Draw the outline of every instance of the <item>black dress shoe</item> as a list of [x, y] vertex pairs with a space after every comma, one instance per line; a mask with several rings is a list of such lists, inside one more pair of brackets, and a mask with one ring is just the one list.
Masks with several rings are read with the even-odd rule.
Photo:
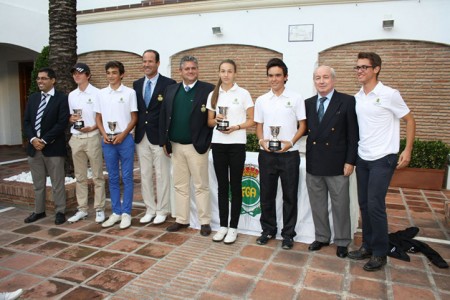
[[336, 255], [341, 258], [345, 258], [348, 254], [348, 250], [347, 247], [342, 246], [338, 246], [336, 251]]
[[44, 212], [40, 213], [36, 213], [34, 211], [31, 215], [24, 219], [24, 222], [27, 223], [31, 223], [36, 221], [42, 218], [46, 217], [46, 213]]
[[202, 226], [201, 224], [200, 234], [203, 236], [209, 236], [211, 233], [211, 228], [209, 224], [203, 224]]
[[55, 219], [55, 223], [56, 225], [60, 225], [64, 223], [65, 223], [66, 220], [65, 215], [64, 213], [59, 212], [57, 213], [56, 214]]
[[313, 243], [309, 245], [308, 250], [311, 251], [315, 251], [319, 250], [323, 247], [325, 246], [329, 246], [329, 242], [327, 243], [322, 242], [318, 241], [314, 241]]
[[282, 242], [282, 249], [289, 250], [293, 248], [293, 239], [291, 238], [284, 238]]
[[361, 246], [359, 250], [351, 251], [348, 253], [348, 257], [351, 259], [357, 260], [361, 260], [369, 258], [372, 256], [372, 251], [369, 250]]
[[179, 231], [180, 229], [189, 227], [190, 224], [181, 224], [176, 222], [166, 228], [166, 231], [173, 232]]
[[366, 271], [375, 271], [379, 270], [386, 264], [387, 260], [386, 256], [371, 256], [370, 260], [363, 266], [363, 269]]
[[274, 239], [275, 237], [275, 235], [264, 234], [264, 232], [258, 239], [257, 237], [256, 243], [260, 245], [264, 245], [267, 244], [270, 239]]

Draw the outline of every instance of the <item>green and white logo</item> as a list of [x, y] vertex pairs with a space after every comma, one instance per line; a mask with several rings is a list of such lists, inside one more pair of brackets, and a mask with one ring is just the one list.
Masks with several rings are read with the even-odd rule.
[[257, 215], [261, 214], [260, 201], [260, 192], [259, 173], [259, 169], [257, 165], [251, 164], [245, 164], [243, 173], [242, 186], [242, 196], [243, 200], [241, 210], [241, 214], [248, 214], [253, 217]]

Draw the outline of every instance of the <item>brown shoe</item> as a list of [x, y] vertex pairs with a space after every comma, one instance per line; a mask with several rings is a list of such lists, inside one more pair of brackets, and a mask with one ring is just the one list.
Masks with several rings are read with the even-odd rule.
[[205, 225], [201, 225], [200, 234], [203, 236], [209, 236], [211, 233], [211, 228], [209, 224], [203, 224]]
[[166, 231], [173, 232], [179, 231], [180, 229], [189, 227], [190, 224], [181, 224], [176, 222], [166, 228]]

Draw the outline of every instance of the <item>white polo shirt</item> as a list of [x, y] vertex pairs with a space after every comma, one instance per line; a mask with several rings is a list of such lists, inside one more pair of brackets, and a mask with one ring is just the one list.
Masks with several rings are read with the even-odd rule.
[[108, 125], [108, 121], [113, 121], [118, 122], [114, 133], [119, 133], [123, 132], [131, 121], [131, 112], [137, 111], [137, 100], [135, 91], [121, 84], [121, 86], [116, 90], [114, 90], [109, 86], [100, 90], [98, 94], [97, 100], [94, 105], [94, 111], [102, 114], [103, 126], [107, 134], [108, 133], [112, 133]]
[[[247, 109], [254, 106], [250, 93], [246, 90], [240, 87], [235, 83], [229, 91], [225, 91], [219, 86], [219, 95], [216, 107], [214, 110], [211, 105], [211, 100], [213, 92], [210, 93], [208, 97], [206, 106], [209, 110], [218, 112], [218, 106], [224, 106], [228, 107], [227, 116], [230, 126], [239, 125], [247, 121], [247, 117], [246, 113]], [[237, 130], [229, 134], [225, 134], [214, 128], [212, 140], [212, 143], [229, 144], [246, 144], [246, 129]]]
[[[287, 89], [285, 89], [281, 95], [277, 96], [271, 91], [261, 96], [256, 100], [254, 117], [254, 121], [258, 123], [263, 123], [263, 129], [264, 139], [270, 139], [271, 137], [270, 126], [281, 126], [277, 139], [280, 140], [292, 141], [297, 131], [298, 121], [306, 119], [304, 100], [302, 96]], [[288, 151], [297, 151], [298, 147], [297, 143]]]
[[400, 119], [409, 113], [410, 111], [400, 94], [398, 90], [393, 89], [378, 82], [375, 88], [369, 94], [365, 94], [363, 88], [355, 95], [356, 103], [356, 111], [359, 127], [359, 133], [360, 139], [358, 145], [358, 154], [362, 159], [370, 161], [376, 160], [390, 154], [395, 154], [399, 152], [400, 136]]
[[[95, 119], [96, 113], [94, 110], [94, 103], [96, 102], [97, 96], [99, 89], [95, 87], [89, 83], [85, 90], [83, 92], [78, 88], [69, 93], [68, 99], [70, 112], [73, 114], [73, 109], [82, 109], [82, 119], [84, 122], [85, 127], [89, 127], [94, 126], [96, 122]], [[78, 130], [74, 129], [73, 124], [71, 128], [71, 133], [75, 135], [84, 134]], [[92, 132], [99, 132], [96, 130]]]

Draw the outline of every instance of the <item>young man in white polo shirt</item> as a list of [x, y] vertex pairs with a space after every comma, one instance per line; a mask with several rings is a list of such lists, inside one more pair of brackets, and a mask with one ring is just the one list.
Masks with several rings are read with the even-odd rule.
[[[68, 222], [76, 222], [88, 216], [88, 161], [91, 168], [94, 185], [94, 207], [96, 211], [96, 215], [95, 222], [102, 223], [105, 219], [104, 209], [105, 203], [105, 182], [103, 174], [103, 160], [100, 136], [95, 120], [96, 114], [93, 109], [99, 89], [90, 84], [89, 81], [91, 75], [89, 66], [83, 63], [77, 63], [71, 70], [74, 81], [77, 83], [78, 87], [69, 94], [69, 107], [72, 114], [69, 120], [72, 125], [71, 130], [72, 135], [69, 144], [71, 148], [76, 180], [76, 194], [78, 205], [78, 210], [75, 215], [68, 219]], [[77, 126], [78, 120], [83, 120], [83, 126]], [[75, 113], [74, 110], [81, 110], [81, 116]]]
[[[137, 103], [136, 94], [134, 90], [125, 86], [121, 83], [125, 70], [123, 64], [117, 61], [110, 61], [105, 66], [107, 78], [110, 83], [108, 87], [100, 90], [94, 109], [97, 113], [96, 118], [96, 122], [103, 138], [102, 142], [102, 146], [108, 173], [109, 187], [113, 214], [108, 217], [110, 218], [101, 225], [105, 228], [113, 226], [115, 223], [120, 222], [120, 229], [128, 228], [131, 224], [131, 214], [133, 195], [133, 173], [135, 145], [131, 133], [137, 122]], [[119, 171], [121, 171], [124, 192], [122, 204], [120, 194], [120, 178]]]
[[[281, 59], [273, 58], [266, 65], [268, 81], [271, 86], [271, 91], [259, 97], [256, 101], [254, 119], [256, 123], [256, 132], [261, 148], [258, 159], [260, 174], [260, 185], [261, 189], [260, 200], [262, 213], [260, 219], [262, 230], [261, 236], [256, 240], [257, 244], [263, 245], [277, 235], [276, 198], [279, 177], [281, 180], [283, 195], [283, 228], [280, 233], [283, 238], [282, 249], [289, 249], [293, 248], [293, 239], [296, 234], [295, 229], [297, 218], [297, 203], [300, 157], [296, 143], [306, 131], [306, 118], [304, 101], [301, 95], [288, 90], [284, 87], [288, 77], [287, 67]], [[281, 126], [278, 137], [281, 142], [281, 150], [271, 152], [267, 145], [272, 135], [270, 126]]]
[[[415, 119], [398, 91], [382, 84], [378, 79], [381, 68], [381, 58], [374, 52], [362, 52], [358, 54], [356, 70], [358, 80], [362, 85], [361, 89], [355, 96], [360, 139], [358, 145], [358, 155], [356, 163], [356, 173], [358, 184], [358, 197], [361, 213], [363, 237], [362, 245], [359, 250], [349, 252], [348, 258], [359, 260], [370, 258], [363, 268], [367, 271], [374, 271], [379, 270], [385, 265], [389, 246], [388, 233], [388, 225], [386, 212], [385, 199], [392, 175], [395, 169], [406, 167], [410, 162], [415, 134]], [[400, 119], [406, 122], [406, 147], [397, 160], [397, 154], [399, 150], [400, 136]]]

